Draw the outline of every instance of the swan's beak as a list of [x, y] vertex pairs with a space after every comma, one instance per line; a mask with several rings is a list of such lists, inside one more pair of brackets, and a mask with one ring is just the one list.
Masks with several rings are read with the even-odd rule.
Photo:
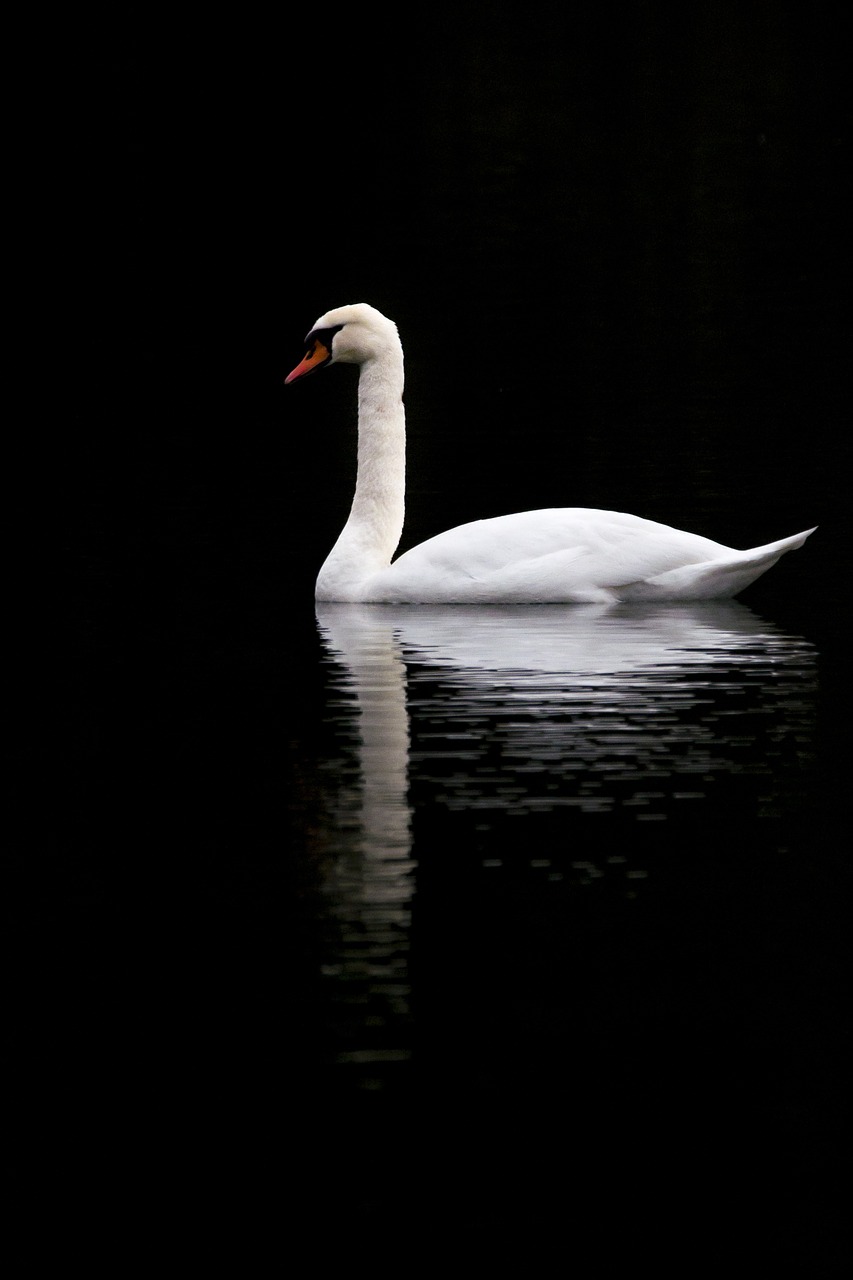
[[318, 339], [314, 339], [312, 348], [307, 353], [301, 362], [285, 379], [285, 383], [288, 384], [312, 372], [326, 364], [331, 358], [331, 350]]

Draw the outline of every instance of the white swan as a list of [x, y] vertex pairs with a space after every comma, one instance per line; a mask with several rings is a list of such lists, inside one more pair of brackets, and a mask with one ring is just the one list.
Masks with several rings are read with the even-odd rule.
[[405, 484], [405, 436], [403, 352], [395, 324], [368, 304], [352, 304], [321, 315], [306, 338], [307, 354], [285, 380], [287, 384], [335, 361], [358, 364], [358, 462], [355, 494], [348, 521], [317, 576], [316, 597], [319, 601], [428, 604], [474, 604], [595, 603], [721, 599], [736, 595], [774, 564], [784, 552], [801, 546], [813, 529], [751, 550], [738, 551], [699, 536], [629, 514], [582, 508], [543, 509], [472, 522], [433, 537], [391, 562], [403, 529]]

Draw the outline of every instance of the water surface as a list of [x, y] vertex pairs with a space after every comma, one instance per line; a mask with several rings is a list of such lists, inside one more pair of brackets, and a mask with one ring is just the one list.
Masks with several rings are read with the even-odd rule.
[[[739, 603], [686, 606], [415, 608], [383, 606], [322, 606], [317, 615], [329, 676], [327, 714], [338, 748], [327, 770], [325, 902], [339, 930], [323, 965], [332, 1030], [328, 1048], [335, 1063], [357, 1067], [369, 1087], [381, 1087], [386, 1066], [410, 1062], [418, 1037], [418, 956], [445, 926], [468, 957], [481, 944], [484, 919], [504, 957], [522, 949], [537, 912], [558, 935], [626, 919], [633, 930], [644, 917], [644, 900], [728, 876], [732, 893], [767, 875], [769, 858], [788, 855], [797, 818], [808, 805], [815, 772], [816, 654], [810, 643], [767, 622]], [[568, 995], [553, 1016], [562, 1025], [572, 1001]], [[454, 958], [447, 952], [441, 965], [452, 985]], [[498, 989], [480, 994], [499, 1005]]]

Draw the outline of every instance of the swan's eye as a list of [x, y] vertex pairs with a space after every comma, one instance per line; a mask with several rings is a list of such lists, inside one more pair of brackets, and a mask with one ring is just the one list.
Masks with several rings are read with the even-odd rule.
[[332, 344], [334, 337], [344, 326], [342, 325], [337, 325], [329, 328], [315, 330], [309, 335], [307, 341], [310, 342], [313, 340], [319, 341], [330, 353], [332, 349]]

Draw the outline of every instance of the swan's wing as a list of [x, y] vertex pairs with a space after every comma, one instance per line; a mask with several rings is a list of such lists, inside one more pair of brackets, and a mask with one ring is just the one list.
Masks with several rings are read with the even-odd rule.
[[518, 602], [559, 600], [602, 601], [616, 599], [621, 586], [637, 583], [691, 563], [705, 562], [731, 554], [730, 549], [704, 538], [628, 514], [581, 508], [565, 508], [526, 512], [462, 525], [439, 535], [410, 550], [369, 582], [367, 599], [406, 602], [513, 599]]

